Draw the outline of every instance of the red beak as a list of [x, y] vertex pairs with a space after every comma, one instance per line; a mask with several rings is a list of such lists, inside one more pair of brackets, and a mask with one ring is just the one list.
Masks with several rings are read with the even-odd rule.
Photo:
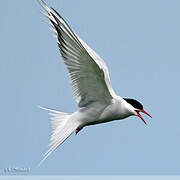
[[141, 115], [138, 113], [140, 112], [144, 113], [150, 117], [152, 118], [153, 117], [144, 110], [140, 110], [139, 112], [136, 112], [138, 117], [140, 117], [145, 124], [147, 125], [146, 121], [145, 121]]

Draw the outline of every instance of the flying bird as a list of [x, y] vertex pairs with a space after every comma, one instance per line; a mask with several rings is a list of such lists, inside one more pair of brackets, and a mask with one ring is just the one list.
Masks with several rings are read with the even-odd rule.
[[108, 69], [105, 63], [98, 54], [89, 47], [70, 27], [58, 12], [54, 9], [50, 7], [42, 0], [38, 0], [40, 4], [44, 9], [48, 13], [42, 12], [49, 20], [47, 23], [50, 25], [52, 30], [57, 38], [57, 42], [63, 61], [67, 68], [71, 81], [73, 95], [78, 104], [79, 110], [75, 112], [71, 113], [61, 112], [60, 111], [40, 106], [40, 108], [44, 109], [49, 111], [52, 116], [52, 124], [53, 132], [51, 136], [50, 149], [46, 153], [43, 158], [42, 162], [61, 144], [75, 131], [76, 134], [86, 126], [98, 124], [107, 122], [115, 120], [120, 120], [126, 118], [130, 116], [138, 116], [146, 125], [146, 122], [140, 114], [140, 112], [144, 113], [151, 117], [143, 108], [143, 105], [135, 99], [122, 98], [115, 93], [112, 87], [109, 75]]

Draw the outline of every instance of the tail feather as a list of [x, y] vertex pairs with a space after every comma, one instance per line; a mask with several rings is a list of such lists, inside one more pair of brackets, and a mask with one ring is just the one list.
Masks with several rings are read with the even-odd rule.
[[51, 123], [53, 131], [51, 137], [50, 141], [51, 141], [49, 145], [50, 147], [48, 151], [44, 154], [44, 157], [39, 164], [39, 165], [42, 164], [47, 157], [70, 136], [78, 127], [78, 124], [76, 120], [72, 119], [72, 114], [67, 113], [63, 112], [60, 112], [56, 110], [51, 109], [44, 107], [38, 106], [42, 109], [50, 111], [51, 112], [49, 114], [54, 117], [51, 117]]

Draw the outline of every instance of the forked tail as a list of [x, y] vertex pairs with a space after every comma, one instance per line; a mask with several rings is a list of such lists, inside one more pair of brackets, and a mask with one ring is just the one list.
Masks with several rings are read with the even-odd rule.
[[51, 117], [51, 122], [53, 131], [51, 137], [50, 141], [51, 141], [49, 145], [50, 147], [48, 151], [44, 154], [44, 157], [39, 164], [40, 166], [48, 156], [60, 145], [77, 129], [79, 125], [77, 121], [72, 118], [72, 114], [67, 113], [58, 111], [56, 110], [51, 109], [39, 106], [42, 109], [50, 111], [49, 114], [54, 117]]

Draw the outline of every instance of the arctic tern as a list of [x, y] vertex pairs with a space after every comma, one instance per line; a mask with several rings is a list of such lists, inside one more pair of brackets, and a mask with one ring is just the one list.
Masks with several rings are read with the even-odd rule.
[[40, 106], [40, 108], [44, 109], [49, 111], [52, 116], [52, 126], [53, 132], [51, 138], [50, 149], [46, 153], [43, 158], [42, 162], [61, 144], [75, 131], [76, 134], [86, 126], [107, 122], [115, 120], [120, 120], [126, 118], [130, 116], [136, 116], [140, 117], [142, 121], [146, 124], [145, 120], [143, 118], [140, 114], [140, 112], [144, 113], [151, 117], [143, 108], [141, 103], [134, 99], [123, 98], [116, 95], [112, 87], [110, 80], [108, 69], [105, 63], [96, 52], [91, 49], [78, 35], [74, 33], [66, 22], [58, 12], [54, 9], [50, 7], [42, 0], [37, 0], [47, 13], [42, 12], [49, 20], [47, 23], [50, 25], [52, 30], [57, 38], [57, 42], [63, 61], [67, 68], [71, 81], [73, 95], [76, 100], [78, 104], [79, 110], [73, 113], [67, 113], [52, 109]]

